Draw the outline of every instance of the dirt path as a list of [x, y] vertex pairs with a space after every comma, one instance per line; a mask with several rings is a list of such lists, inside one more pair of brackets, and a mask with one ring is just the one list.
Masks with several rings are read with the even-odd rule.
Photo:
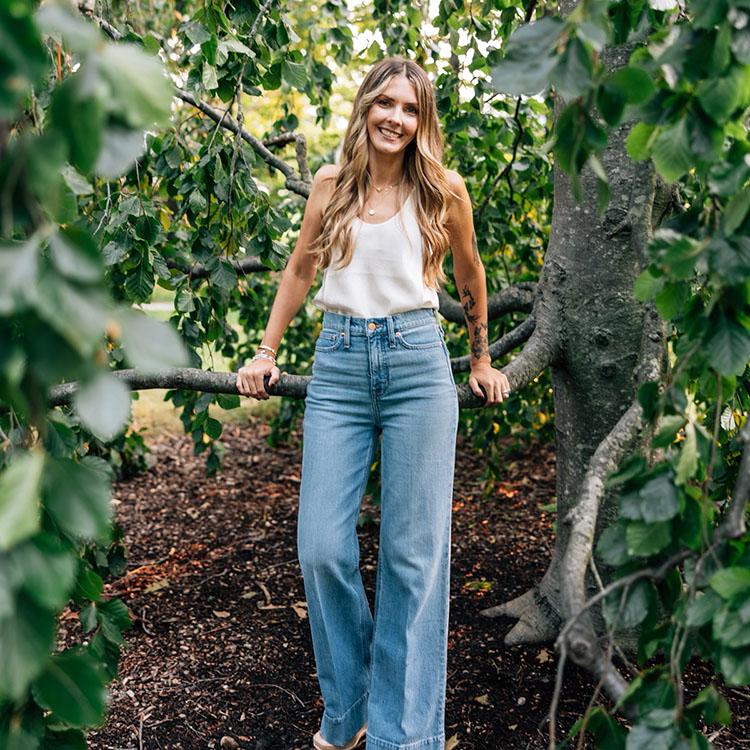
[[[106, 726], [90, 736], [90, 747], [100, 750], [119, 748], [218, 748], [224, 736], [251, 750], [290, 750], [309, 747], [322, 713], [295, 544], [295, 528], [300, 459], [298, 444], [270, 449], [264, 439], [268, 428], [258, 422], [227, 426], [224, 437], [229, 449], [221, 475], [207, 479], [202, 457], [193, 457], [190, 438], [163, 436], [152, 448], [158, 462], [152, 470], [116, 488], [117, 520], [125, 527], [129, 566], [126, 575], [107, 588], [127, 603], [135, 618], [122, 662], [120, 679], [113, 685], [110, 715]], [[448, 750], [546, 749], [546, 716], [554, 684], [556, 657], [552, 647], [506, 648], [502, 640], [512, 622], [482, 618], [478, 611], [526, 590], [546, 570], [553, 517], [539, 510], [554, 497], [554, 456], [552, 447], [539, 445], [508, 459], [504, 479], [490, 498], [481, 497], [481, 464], [470, 448], [459, 446], [454, 500], [451, 603], [446, 728]], [[584, 711], [594, 686], [588, 676], [573, 667], [566, 671], [559, 721], [562, 732]], [[372, 518], [360, 531], [363, 578], [372, 604], [377, 554], [378, 509], [366, 501], [362, 512]], [[744, 748], [749, 728], [747, 691], [727, 691], [736, 721], [714, 740], [716, 748]], [[61, 635], [65, 640], [80, 640], [77, 625], [69, 623]]]

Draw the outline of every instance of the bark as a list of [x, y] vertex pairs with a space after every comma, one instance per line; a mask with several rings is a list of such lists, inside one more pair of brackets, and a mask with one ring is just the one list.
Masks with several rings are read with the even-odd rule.
[[[576, 202], [569, 178], [556, 166], [554, 174], [554, 205], [550, 238], [539, 287], [542, 295], [554, 300], [559, 330], [558, 347], [551, 362], [555, 415], [557, 458], [557, 531], [553, 556], [545, 575], [535, 588], [512, 600], [484, 611], [485, 616], [509, 616], [519, 620], [504, 640], [509, 644], [551, 641], [558, 635], [562, 623], [594, 586], [580, 578], [586, 576], [586, 565], [581, 572], [580, 561], [589, 559], [594, 540], [617, 514], [610, 494], [597, 485], [605, 471], [637, 439], [639, 422], [636, 414], [625, 415], [636, 394], [636, 372], [644, 329], [644, 307], [633, 298], [633, 284], [643, 265], [644, 251], [651, 233], [655, 205], [660, 217], [669, 199], [669, 189], [656, 181], [651, 165], [632, 163], [624, 147], [630, 124], [624, 124], [612, 132], [601, 159], [611, 187], [611, 202], [602, 216], [596, 210], [596, 179], [589, 169], [582, 174], [583, 201]], [[625, 46], [606, 50], [602, 60], [611, 71], [626, 64], [633, 47]], [[596, 451], [622, 418], [624, 423], [601, 452], [588, 489], [583, 483]], [[649, 360], [665, 361], [664, 339], [652, 343]], [[566, 565], [575, 564], [576, 581], [565, 584]], [[581, 517], [588, 520], [571, 539], [571, 531]], [[575, 2], [561, 2], [562, 12], [570, 12]]]
[[[217, 372], [194, 368], [174, 368], [150, 372], [128, 369], [112, 372], [114, 376], [124, 381], [131, 390], [170, 389], [178, 389], [237, 395], [236, 374], [231, 372]], [[299, 399], [304, 399], [310, 377], [283, 372], [279, 381], [273, 388], [267, 388], [269, 394]], [[78, 382], [71, 382], [52, 387], [48, 393], [48, 405], [52, 407], [69, 405], [78, 386]], [[480, 408], [484, 401], [474, 396], [468, 384], [456, 384], [456, 392], [460, 408]], [[529, 369], [530, 374], [526, 381], [516, 380], [519, 388], [525, 385], [543, 370], [545, 366], [540, 366], [538, 370]], [[455, 369], [455, 359], [450, 362]]]

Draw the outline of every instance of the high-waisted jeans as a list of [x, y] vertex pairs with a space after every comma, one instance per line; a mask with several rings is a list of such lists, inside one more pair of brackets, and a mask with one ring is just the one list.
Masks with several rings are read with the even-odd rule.
[[[434, 310], [420, 309], [381, 318], [360, 318], [325, 312], [305, 407], [303, 458], [297, 538], [319, 682], [325, 706], [320, 730], [325, 740], [341, 746], [367, 721], [366, 750], [443, 749], [448, 625], [451, 512], [458, 405], [448, 352]], [[379, 553], [373, 618], [362, 584], [356, 522], [379, 435], [381, 439], [381, 512]]]

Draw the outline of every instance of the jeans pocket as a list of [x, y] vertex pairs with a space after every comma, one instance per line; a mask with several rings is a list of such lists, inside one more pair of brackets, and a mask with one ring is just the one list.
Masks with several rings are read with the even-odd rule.
[[319, 335], [316, 341], [315, 348], [315, 352], [331, 352], [337, 350], [341, 345], [343, 341], [343, 332], [327, 330], [322, 330]]
[[404, 330], [397, 330], [395, 333], [396, 341], [400, 343], [405, 349], [413, 350], [428, 349], [435, 347], [441, 347], [443, 343], [443, 339], [440, 327], [435, 322], [429, 322], [422, 325]]

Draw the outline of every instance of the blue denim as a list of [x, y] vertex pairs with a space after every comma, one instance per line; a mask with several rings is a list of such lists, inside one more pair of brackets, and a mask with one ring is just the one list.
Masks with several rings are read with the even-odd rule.
[[[451, 515], [458, 405], [448, 352], [434, 310], [420, 309], [381, 318], [360, 318], [325, 312], [305, 404], [303, 457], [297, 536], [299, 562], [302, 569], [319, 683], [325, 706], [320, 731], [326, 741], [343, 746], [367, 721], [367, 750], [443, 749], [445, 740], [444, 720], [446, 683]], [[356, 520], [379, 436], [381, 440], [381, 522], [374, 616], [370, 610], [360, 575]]]

